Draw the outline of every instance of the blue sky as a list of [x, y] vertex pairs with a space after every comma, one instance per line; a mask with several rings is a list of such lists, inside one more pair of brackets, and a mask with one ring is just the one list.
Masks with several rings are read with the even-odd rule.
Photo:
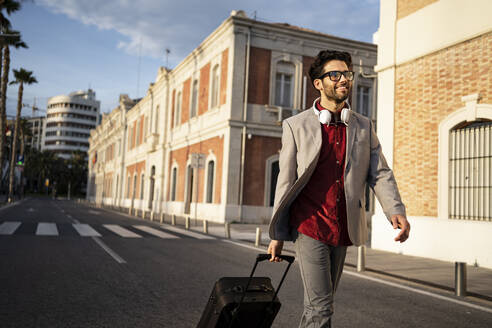
[[[32, 71], [39, 83], [25, 87], [23, 103], [32, 105], [35, 98], [37, 107], [45, 109], [49, 97], [91, 87], [96, 93], [96, 98], [101, 101], [101, 112], [108, 112], [117, 106], [119, 94], [126, 93], [134, 98], [143, 96], [149, 84], [155, 80], [159, 66], [166, 66], [165, 48], [172, 50], [168, 59], [169, 68], [175, 66], [230, 15], [231, 10], [244, 10], [251, 18], [256, 13], [257, 19], [269, 22], [283, 22], [342, 37], [368, 42], [372, 42], [372, 35], [379, 27], [379, 0], [280, 0], [276, 1], [260, 0], [179, 0], [36, 0], [24, 2], [21, 10], [10, 17], [13, 28], [20, 31], [29, 48], [11, 51], [11, 69], [25, 68]], [[7, 115], [14, 115], [17, 101], [17, 86], [8, 86]], [[31, 115], [30, 109], [24, 107], [23, 115]]]

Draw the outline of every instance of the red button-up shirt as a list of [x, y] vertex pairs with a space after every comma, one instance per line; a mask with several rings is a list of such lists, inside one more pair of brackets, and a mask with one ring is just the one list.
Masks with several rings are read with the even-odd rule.
[[[322, 144], [317, 165], [310, 179], [291, 206], [290, 211], [290, 224], [301, 233], [330, 245], [337, 246], [347, 246], [352, 245], [348, 233], [346, 203], [344, 189], [344, 174], [346, 147], [346, 126], [342, 123], [333, 124], [335, 115], [332, 115], [332, 125], [321, 124], [322, 134]], [[316, 103], [318, 110], [326, 110]]]

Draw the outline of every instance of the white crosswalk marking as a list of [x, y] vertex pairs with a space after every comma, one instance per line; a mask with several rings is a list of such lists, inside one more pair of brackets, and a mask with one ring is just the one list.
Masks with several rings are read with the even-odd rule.
[[18, 228], [21, 224], [21, 222], [12, 221], [8, 221], [3, 223], [0, 225], [0, 235], [12, 235]]
[[93, 236], [97, 237], [101, 237], [101, 235], [91, 227], [87, 224], [73, 224], [74, 229], [82, 236], [85, 237], [93, 237]]
[[156, 236], [165, 239], [180, 239], [177, 236], [170, 234], [164, 232], [147, 226], [141, 225], [135, 225], [132, 227], [134, 227], [140, 230]]
[[107, 229], [117, 234], [122, 237], [129, 238], [141, 238], [142, 236], [137, 234], [118, 225], [112, 224], [104, 224], [103, 226]]
[[57, 227], [55, 223], [46, 223], [42, 222], [38, 224], [36, 232], [36, 235], [47, 236], [56, 236], [59, 234], [58, 231]]
[[161, 225], [162, 228], [167, 230], [175, 232], [181, 234], [185, 235], [198, 239], [215, 239], [217, 238], [213, 237], [206, 235], [189, 231], [187, 230], [181, 229], [174, 227], [166, 225]]

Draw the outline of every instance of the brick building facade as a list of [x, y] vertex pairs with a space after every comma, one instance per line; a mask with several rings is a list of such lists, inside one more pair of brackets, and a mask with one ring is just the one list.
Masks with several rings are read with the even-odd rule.
[[[353, 55], [354, 69], [358, 75], [361, 59], [366, 72], [371, 71], [376, 62], [376, 45], [344, 39], [285, 24], [266, 23], [248, 18], [242, 11], [234, 11], [225, 21], [179, 64], [172, 70], [160, 68], [156, 79], [142, 99], [134, 101], [124, 96], [120, 99], [120, 106], [103, 117], [101, 125], [91, 133], [90, 143], [89, 200], [129, 208], [149, 210], [160, 213], [183, 215], [220, 222], [230, 221], [269, 222], [278, 169], [278, 155], [281, 145], [281, 120], [310, 107], [317, 94], [311, 84], [307, 72], [315, 55], [322, 49], [346, 50]], [[352, 98], [352, 108], [368, 108], [367, 115], [375, 119], [374, 81], [357, 79]], [[107, 149], [114, 149], [114, 156], [105, 156]], [[364, 91], [364, 98], [357, 90]]]
[[[392, 245], [392, 232], [379, 208], [373, 219], [372, 247], [451, 261], [462, 261], [492, 268], [492, 244], [488, 241], [492, 232], [492, 179], [491, 174], [492, 104], [492, 22], [486, 13], [492, 11], [492, 4], [488, 1], [475, 1], [472, 6], [462, 6], [459, 2], [450, 0], [383, 0], [381, 4], [380, 28], [375, 37], [378, 41], [378, 125], [383, 149], [393, 167], [394, 171], [412, 228], [412, 235], [408, 242], [402, 245]], [[456, 21], [456, 12], [461, 18]]]

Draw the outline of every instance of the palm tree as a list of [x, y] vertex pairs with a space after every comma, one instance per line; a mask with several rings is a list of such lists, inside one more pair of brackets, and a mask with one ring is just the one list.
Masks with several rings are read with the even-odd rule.
[[[3, 63], [2, 68], [3, 70], [1, 78], [0, 93], [0, 112], [2, 116], [2, 123], [6, 121], [6, 100], [8, 80], [9, 75], [10, 63], [10, 51], [9, 47], [12, 46], [16, 48], [27, 48], [27, 45], [21, 40], [20, 33], [16, 31], [7, 30], [8, 35], [18, 36], [14, 37], [7, 38], [3, 40], [3, 49], [0, 49], [1, 53], [3, 50]], [[4, 138], [0, 138], [2, 141], [0, 141], [0, 149], [4, 146], [3, 141]], [[3, 131], [6, 129], [2, 129], [2, 136], [5, 132]], [[2, 156], [4, 155], [0, 154]]]
[[29, 85], [37, 82], [36, 78], [32, 75], [32, 71], [28, 71], [22, 68], [19, 70], [13, 70], [15, 79], [16, 80], [9, 83], [12, 84], [19, 84], [18, 97], [17, 110], [13, 141], [11, 156], [10, 170], [9, 185], [9, 202], [13, 202], [13, 196], [14, 174], [17, 141], [19, 130], [20, 117], [22, 108], [22, 101], [24, 85], [25, 84]]
[[[8, 33], [11, 27], [11, 24], [4, 14], [4, 10], [8, 16], [14, 12], [20, 10], [20, 4], [18, 1], [8, 0], [0, 0], [0, 76], [1, 78], [2, 70], [3, 48], [6, 42], [10, 42], [14, 39], [20, 41], [20, 36], [17, 32], [17, 34]], [[4, 146], [5, 139], [6, 117], [6, 108], [0, 104], [0, 176], [1, 176], [3, 168]], [[7, 76], [7, 82], [8, 80], [8, 67], [6, 73], [2, 73]], [[0, 179], [0, 189], [3, 182]], [[0, 92], [0, 101], [2, 97]], [[6, 93], [6, 86], [4, 91]], [[1, 88], [0, 86], [0, 90], [4, 90]]]

